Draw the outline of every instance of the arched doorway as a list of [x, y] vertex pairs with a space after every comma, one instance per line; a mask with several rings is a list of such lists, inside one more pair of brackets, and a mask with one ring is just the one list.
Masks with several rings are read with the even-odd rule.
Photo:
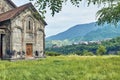
[[31, 43], [27, 43], [26, 46], [26, 56], [28, 57], [32, 57], [33, 55], [33, 45]]

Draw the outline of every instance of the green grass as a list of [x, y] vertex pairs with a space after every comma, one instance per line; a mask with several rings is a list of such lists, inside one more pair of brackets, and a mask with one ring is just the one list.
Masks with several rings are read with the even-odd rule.
[[13, 62], [5, 61], [0, 61], [0, 80], [120, 80], [120, 57], [118, 56], [103, 56], [95, 57], [97, 56], [90, 57], [70, 56], [60, 56], [56, 57], [48, 57], [44, 59], [35, 60], [25, 61], [17, 61]]

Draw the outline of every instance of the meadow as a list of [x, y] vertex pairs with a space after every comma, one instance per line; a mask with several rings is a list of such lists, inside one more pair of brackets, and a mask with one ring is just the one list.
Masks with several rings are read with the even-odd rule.
[[72, 55], [70, 56], [66, 56], [48, 57], [43, 59], [35, 60], [15, 61], [13, 62], [5, 61], [1, 60], [0, 63], [0, 80], [120, 80], [120, 56], [78, 56]]

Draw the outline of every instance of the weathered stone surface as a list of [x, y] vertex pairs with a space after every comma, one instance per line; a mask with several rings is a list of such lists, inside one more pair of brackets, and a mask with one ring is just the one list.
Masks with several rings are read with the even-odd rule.
[[[2, 43], [2, 48], [4, 57], [19, 58], [25, 56], [23, 57], [28, 57], [26, 53], [29, 48], [25, 48], [27, 47], [27, 44], [31, 44], [32, 48], [32, 55], [31, 57], [37, 56], [38, 57], [42, 57], [44, 52], [44, 39], [45, 35], [44, 30], [45, 26], [43, 22], [37, 19], [33, 16], [33, 12], [35, 12], [30, 8], [23, 10], [22, 12], [13, 18], [9, 21], [1, 24], [6, 26], [5, 30], [4, 28], [3, 30], [5, 34], [2, 38], [3, 42]], [[11, 5], [7, 4], [5, 0], [1, 0], [0, 3], [0, 13], [3, 13], [12, 9], [14, 8]], [[4, 8], [4, 10], [1, 9]], [[2, 7], [5, 6], [7, 7]], [[11, 55], [13, 56], [10, 56]]]
[[[13, 43], [12, 48], [13, 46], [13, 50], [20, 51], [25, 51], [26, 53], [26, 44], [29, 43], [33, 44], [33, 53], [34, 55], [35, 51], [38, 51], [39, 52], [39, 56], [42, 56], [44, 51], [43, 44], [44, 40], [43, 42], [44, 34], [44, 27], [43, 27], [44, 25], [35, 18], [33, 16], [31, 10], [28, 9], [24, 11], [18, 16], [12, 20], [12, 24], [11, 25], [13, 31], [12, 35], [13, 33], [12, 37], [13, 35], [12, 39]], [[27, 25], [26, 23], [28, 19], [26, 18], [30, 17], [32, 18], [34, 22], [33, 23], [32, 30], [31, 32], [27, 32]], [[17, 27], [22, 29], [20, 30], [21, 29], [16, 29], [18, 28]]]
[[12, 9], [14, 8], [11, 6], [11, 5], [6, 2], [6, 0], [0, 0], [0, 13], [3, 13], [8, 11]]

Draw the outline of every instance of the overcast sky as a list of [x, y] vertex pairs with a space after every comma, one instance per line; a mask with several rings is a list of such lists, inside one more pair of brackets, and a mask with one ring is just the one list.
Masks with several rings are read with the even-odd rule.
[[[98, 10], [99, 10], [98, 6], [91, 5], [90, 7], [87, 7], [87, 5], [84, 1], [79, 8], [77, 8], [73, 6], [69, 3], [66, 3], [68, 4], [64, 6], [61, 12], [57, 14], [53, 17], [51, 15], [49, 10], [48, 13], [44, 16], [46, 16], [46, 19], [45, 19], [48, 25], [47, 25], [45, 29], [46, 37], [57, 34], [66, 30], [73, 26], [78, 24], [82, 24], [87, 23], [94, 22], [96, 21], [95, 17], [96, 19], [96, 15], [95, 15]], [[18, 6], [19, 6], [29, 2], [29, 0], [11, 0]]]

